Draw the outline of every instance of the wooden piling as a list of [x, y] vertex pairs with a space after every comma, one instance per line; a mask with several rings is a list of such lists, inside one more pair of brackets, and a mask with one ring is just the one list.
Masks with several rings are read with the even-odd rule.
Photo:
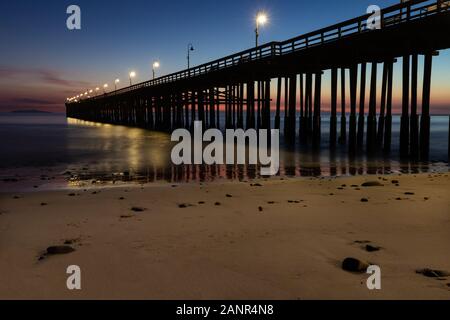
[[432, 53], [426, 53], [424, 59], [424, 70], [422, 102], [422, 108], [420, 128], [420, 152], [421, 160], [428, 160], [429, 154], [430, 125], [430, 97], [431, 83], [432, 61]]
[[376, 140], [376, 104], [377, 82], [377, 63], [372, 61], [371, 76], [370, 90], [369, 107], [369, 111], [367, 119], [367, 134], [366, 141], [367, 149], [368, 153], [373, 153]]
[[322, 71], [320, 71], [315, 73], [315, 82], [314, 99], [314, 103], [313, 126], [313, 139], [316, 145], [320, 140], [321, 132], [321, 85]]
[[278, 77], [277, 84], [277, 95], [276, 108], [275, 119], [274, 128], [279, 130], [280, 128], [280, 117], [281, 99], [281, 92], [282, 78], [280, 77]]
[[215, 92], [214, 94], [215, 89], [214, 88], [210, 88], [208, 92], [209, 96], [209, 124], [211, 128], [216, 128], [215, 109]]
[[417, 94], [418, 72], [418, 55], [413, 53], [411, 62], [412, 66], [411, 67], [411, 103], [410, 126], [410, 154], [412, 158], [418, 158], [419, 154], [419, 124], [417, 110]]
[[346, 91], [345, 86], [346, 88], [345, 75], [345, 68], [341, 68], [341, 115], [340, 132], [339, 143], [341, 144], [345, 144], [347, 139], [346, 134]]
[[402, 113], [401, 117], [400, 140], [400, 156], [404, 157], [408, 156], [409, 152], [409, 94], [410, 72], [410, 56], [408, 55], [403, 56], [402, 71]]
[[385, 62], [383, 63], [382, 80], [381, 96], [380, 107], [380, 111], [379, 115], [378, 128], [376, 142], [376, 146], [377, 150], [381, 150], [383, 147], [383, 143], [385, 124], [385, 112], [386, 106], [387, 84], [387, 80], [388, 76], [387, 63]]
[[331, 147], [335, 147], [336, 143], [337, 133], [337, 75], [337, 68], [332, 68], [331, 71], [331, 106], [330, 127], [330, 145]]
[[254, 101], [255, 89], [254, 84], [256, 83], [252, 80], [247, 83], [247, 129], [254, 128], [255, 128], [255, 105]]
[[295, 141], [296, 123], [296, 104], [297, 82], [297, 75], [295, 74], [290, 76], [289, 84], [289, 112], [288, 116], [289, 122], [289, 138], [290, 142]]
[[384, 146], [383, 150], [384, 154], [389, 154], [391, 150], [392, 130], [392, 103], [393, 81], [393, 66], [394, 60], [389, 60], [387, 63], [387, 71], [388, 75], [387, 80], [387, 88], [386, 107], [385, 130], [384, 142]]
[[357, 126], [356, 111], [357, 89], [357, 84], [358, 66], [355, 64], [350, 67], [350, 106], [349, 129], [349, 149], [350, 153], [354, 153], [356, 149], [357, 141]]

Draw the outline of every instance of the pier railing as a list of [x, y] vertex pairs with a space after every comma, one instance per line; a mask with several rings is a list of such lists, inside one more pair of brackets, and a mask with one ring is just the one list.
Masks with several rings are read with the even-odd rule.
[[[194, 67], [124, 88], [108, 93], [89, 98], [90, 99], [99, 99], [110, 96], [117, 95], [140, 89], [197, 77], [209, 74], [217, 71], [240, 66], [244, 64], [261, 61], [290, 54], [313, 47], [318, 46], [352, 36], [372, 31], [367, 24], [367, 22], [371, 14], [367, 14], [361, 16], [281, 42], [272, 42]], [[381, 14], [380, 18], [381, 28], [385, 28], [420, 19], [446, 11], [450, 11], [450, 1], [437, 0], [412, 0], [407, 2], [395, 5], [381, 10]]]

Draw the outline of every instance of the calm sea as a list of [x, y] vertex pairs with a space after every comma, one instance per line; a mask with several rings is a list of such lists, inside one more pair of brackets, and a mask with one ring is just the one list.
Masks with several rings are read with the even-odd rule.
[[[83, 185], [116, 184], [130, 181], [144, 183], [163, 181], [171, 182], [210, 181], [220, 179], [233, 179], [246, 180], [258, 177], [259, 169], [254, 166], [213, 166], [201, 165], [175, 166], [171, 164], [170, 153], [172, 145], [168, 134], [127, 127], [92, 123], [66, 118], [64, 114], [0, 114], [0, 192], [16, 190], [21, 191], [46, 188], [57, 188]], [[412, 172], [423, 172], [433, 170], [448, 170], [448, 135], [449, 121], [447, 116], [432, 116], [430, 163], [399, 162], [398, 147], [399, 117], [393, 117], [393, 152], [388, 159], [383, 157], [368, 159], [362, 155], [349, 160], [345, 147], [340, 147], [334, 152], [330, 152], [328, 145], [328, 118], [325, 114], [322, 119], [323, 137], [320, 150], [314, 152], [298, 144], [294, 149], [281, 146], [280, 161], [280, 176], [328, 176], [353, 175], [369, 173]]]

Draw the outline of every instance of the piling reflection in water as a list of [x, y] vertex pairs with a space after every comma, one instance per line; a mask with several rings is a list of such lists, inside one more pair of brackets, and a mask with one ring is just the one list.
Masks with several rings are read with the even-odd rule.
[[[175, 183], [184, 182], [204, 182], [225, 179], [239, 181], [245, 181], [260, 178], [260, 165], [173, 165], [170, 158], [171, 149], [173, 145], [169, 134], [149, 131], [144, 129], [103, 124], [72, 119], [68, 119], [69, 127], [77, 130], [69, 130], [68, 149], [73, 151], [83, 149], [82, 153], [85, 157], [84, 162], [78, 164], [79, 170], [72, 169], [74, 176], [71, 180], [80, 181], [96, 180], [111, 181], [132, 181], [140, 183], [148, 183], [162, 181]], [[325, 142], [320, 146], [297, 144], [293, 145], [284, 143], [282, 139], [280, 146], [280, 170], [276, 178], [289, 177], [307, 177], [376, 174], [388, 174], [394, 172], [416, 173], [429, 171], [437, 166], [425, 163], [407, 162], [400, 162], [384, 157], [369, 157], [364, 153], [357, 155], [349, 156], [345, 146], [330, 149]], [[325, 130], [323, 136], [329, 135]]]

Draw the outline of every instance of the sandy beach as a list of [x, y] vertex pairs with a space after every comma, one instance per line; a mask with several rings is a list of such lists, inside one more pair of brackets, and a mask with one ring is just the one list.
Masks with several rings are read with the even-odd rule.
[[[0, 194], [0, 299], [347, 299], [450, 299], [450, 277], [432, 278], [415, 272], [427, 268], [450, 272], [450, 181], [448, 172], [413, 175], [363, 176], [335, 178], [310, 178], [274, 179], [269, 181], [196, 183], [184, 184], [151, 184], [113, 188], [79, 189]], [[370, 291], [365, 285], [369, 274], [345, 272], [340, 265], [347, 256], [381, 266], [383, 289]], [[82, 291], [69, 291], [66, 287], [66, 267], [77, 264], [82, 269]], [[62, 255], [42, 255], [48, 247], [65, 243], [76, 251]], [[361, 187], [367, 181], [379, 181], [383, 186]], [[367, 251], [366, 244], [380, 248], [372, 253]]]

